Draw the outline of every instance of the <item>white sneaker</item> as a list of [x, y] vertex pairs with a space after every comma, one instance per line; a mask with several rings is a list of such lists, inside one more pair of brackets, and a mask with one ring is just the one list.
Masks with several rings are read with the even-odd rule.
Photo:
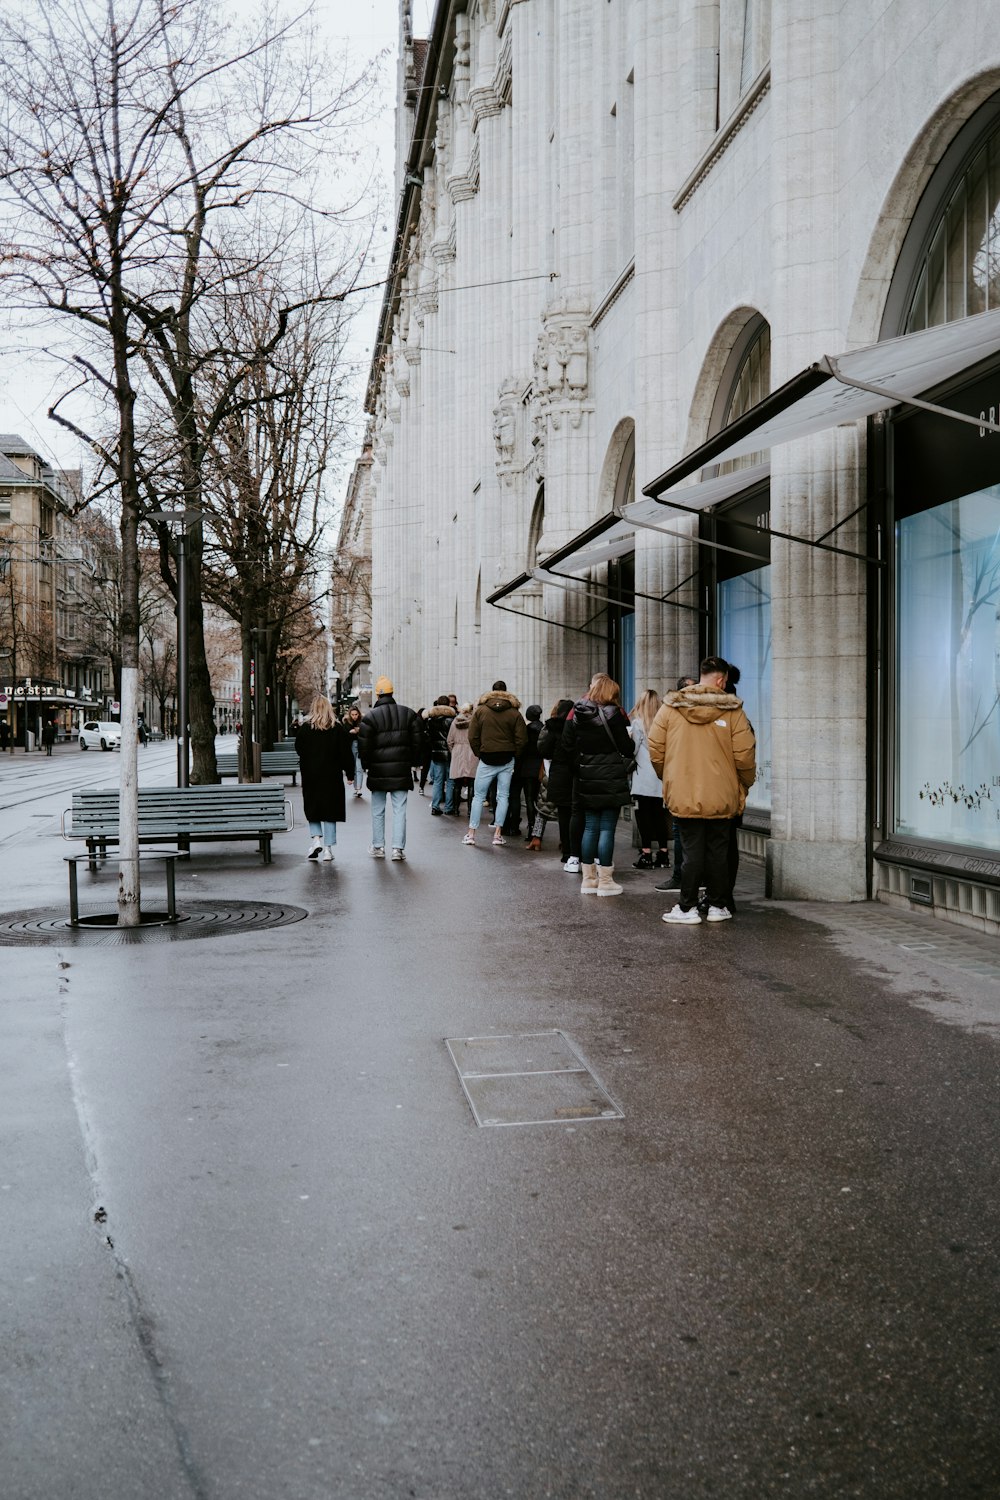
[[315, 860], [319, 858], [323, 847], [321, 837], [312, 837], [306, 857], [310, 860]]
[[369, 852], [374, 858], [383, 859], [385, 854], [384, 847], [371, 845], [373, 846], [369, 846]]
[[702, 920], [697, 908], [693, 907], [686, 911], [678, 904], [670, 911], [663, 914], [662, 920], [667, 923], [675, 924], [700, 925]]
[[334, 855], [332, 847], [325, 845], [319, 857], [322, 862], [334, 862]]
[[475, 836], [475, 830], [469, 829], [462, 841], [464, 845], [475, 846], [476, 841]]
[[728, 908], [724, 907], [709, 906], [706, 919], [709, 922], [720, 922], [731, 919], [732, 915]]
[[394, 861], [405, 861], [405, 854], [402, 848], [396, 847], [392, 849], [391, 859]]
[[581, 868], [579, 858], [571, 856], [565, 862], [563, 866], [564, 873], [579, 873]]

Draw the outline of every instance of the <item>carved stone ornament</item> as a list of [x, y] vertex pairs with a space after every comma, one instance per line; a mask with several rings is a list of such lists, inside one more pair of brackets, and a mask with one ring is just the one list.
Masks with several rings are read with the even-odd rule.
[[541, 405], [551, 418], [554, 428], [559, 429], [563, 415], [568, 416], [572, 427], [579, 428], [584, 411], [590, 409], [586, 400], [589, 388], [589, 309], [583, 299], [562, 298], [551, 305], [543, 316], [543, 329], [535, 348], [535, 384]]
[[448, 190], [448, 180], [452, 130], [451, 105], [443, 100], [438, 109], [434, 162], [436, 221], [435, 233], [431, 246], [431, 254], [438, 264], [454, 261], [456, 252], [455, 223], [452, 198]]
[[500, 387], [496, 404], [493, 409], [493, 435], [496, 451], [496, 472], [501, 484], [511, 485], [518, 470], [518, 458], [519, 438], [522, 425], [522, 410], [519, 394], [524, 385], [524, 381], [516, 378], [508, 378]]
[[472, 149], [472, 136], [469, 103], [470, 73], [470, 35], [468, 14], [460, 13], [455, 17], [455, 57], [453, 95], [453, 116], [454, 124], [452, 165], [447, 178], [447, 188], [453, 202], [468, 200], [476, 194], [469, 176], [469, 166]]
[[476, 129], [482, 119], [499, 114], [503, 108], [495, 88], [497, 38], [495, 25], [493, 0], [480, 0], [481, 23], [477, 36], [477, 61], [476, 74], [470, 90], [469, 99], [473, 124]]
[[404, 398], [410, 395], [410, 373], [409, 366], [404, 356], [402, 346], [397, 335], [394, 341], [393, 372], [393, 377], [396, 389], [400, 396]]
[[545, 414], [538, 402], [537, 393], [533, 393], [531, 405], [531, 416], [532, 434], [531, 438], [532, 456], [532, 473], [536, 483], [543, 483], [545, 476], [545, 433], [546, 429]]

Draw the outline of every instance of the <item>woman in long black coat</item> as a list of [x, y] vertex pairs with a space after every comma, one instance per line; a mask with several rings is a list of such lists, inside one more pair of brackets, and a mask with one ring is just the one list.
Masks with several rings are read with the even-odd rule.
[[295, 747], [299, 758], [304, 812], [311, 836], [307, 859], [333, 861], [333, 847], [336, 843], [336, 823], [346, 820], [345, 780], [352, 780], [354, 775], [354, 756], [349, 734], [342, 724], [337, 721], [330, 700], [318, 695], [313, 701], [308, 719], [295, 733]]

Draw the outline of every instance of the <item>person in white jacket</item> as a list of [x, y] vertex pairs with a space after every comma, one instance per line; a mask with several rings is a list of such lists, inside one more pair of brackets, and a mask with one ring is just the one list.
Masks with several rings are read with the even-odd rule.
[[[640, 857], [632, 864], [635, 869], [664, 869], [669, 867], [670, 819], [663, 802], [663, 791], [661, 781], [652, 766], [647, 743], [649, 729], [661, 705], [661, 698], [655, 690], [647, 689], [639, 697], [630, 714], [630, 733], [635, 745], [636, 769], [632, 777], [631, 790], [641, 848]], [[655, 860], [651, 849], [654, 843], [658, 845]]]

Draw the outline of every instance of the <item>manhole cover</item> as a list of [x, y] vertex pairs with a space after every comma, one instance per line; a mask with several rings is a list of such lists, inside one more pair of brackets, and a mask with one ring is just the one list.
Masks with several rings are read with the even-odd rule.
[[[0, 946], [37, 945], [87, 946], [117, 946], [156, 942], [172, 942], [255, 931], [296, 922], [308, 917], [307, 910], [295, 906], [264, 902], [247, 903], [185, 899], [178, 904], [178, 923], [132, 929], [87, 925], [71, 928], [65, 907], [22, 911], [0, 915]], [[107, 903], [80, 906], [81, 919], [108, 912]]]
[[470, 1038], [449, 1038], [445, 1041], [478, 1126], [549, 1124], [625, 1118], [622, 1112], [565, 1033], [557, 1029], [542, 1032]]

